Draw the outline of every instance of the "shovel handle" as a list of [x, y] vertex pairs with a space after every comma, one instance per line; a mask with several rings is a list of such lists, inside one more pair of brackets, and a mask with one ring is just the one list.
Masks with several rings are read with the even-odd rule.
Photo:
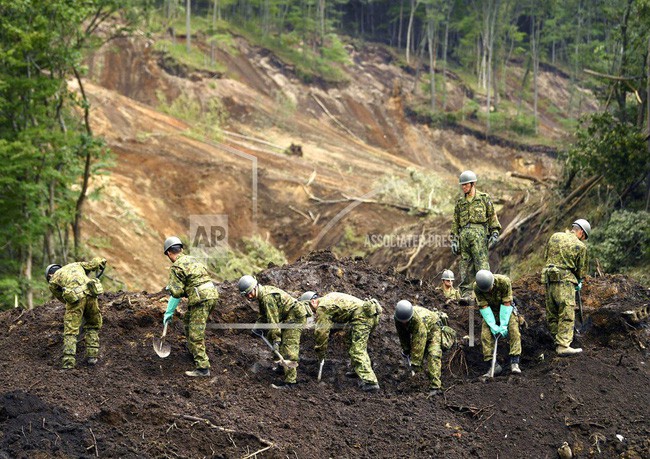
[[167, 330], [168, 326], [168, 322], [166, 322], [164, 323], [163, 332], [161, 336], [161, 339], [165, 337], [166, 335]]
[[276, 350], [275, 350], [273, 346], [264, 335], [259, 335], [262, 339], [273, 352], [279, 359], [281, 365], [288, 368], [293, 368], [297, 367], [297, 362], [290, 362], [286, 361], [280, 353]]
[[316, 379], [319, 381], [321, 381], [323, 368], [324, 366], [325, 359], [322, 359], [319, 366], [318, 378]]
[[496, 364], [497, 350], [498, 341], [501, 335], [497, 334], [495, 337], [494, 348], [490, 371], [490, 377], [494, 377], [495, 368]]

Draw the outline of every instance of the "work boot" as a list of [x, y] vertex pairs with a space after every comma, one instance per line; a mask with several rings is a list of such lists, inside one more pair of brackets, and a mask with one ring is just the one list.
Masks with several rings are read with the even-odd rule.
[[444, 394], [443, 393], [443, 390], [440, 388], [434, 388], [430, 390], [428, 394], [428, 397], [433, 397]]
[[556, 351], [559, 356], [568, 356], [580, 353], [583, 351], [582, 348], [574, 348], [562, 346], [557, 346]]
[[511, 373], [521, 374], [521, 370], [519, 366], [520, 358], [518, 355], [516, 356], [512, 356], [510, 357], [510, 361]]
[[359, 378], [358, 374], [353, 370], [348, 370], [350, 371], [346, 371], [345, 376], [352, 379], [356, 379]]
[[297, 384], [297, 382], [278, 381], [278, 382], [271, 384], [271, 388], [281, 390], [290, 390], [294, 388]]
[[376, 391], [378, 391], [380, 388], [378, 384], [379, 383], [367, 382], [363, 381], [360, 385], [361, 390], [365, 392]]
[[98, 360], [96, 357], [88, 357], [87, 360], [87, 364], [91, 366], [97, 364]]
[[186, 375], [190, 377], [209, 377], [210, 375], [210, 370], [209, 368], [201, 369], [197, 368], [197, 369], [189, 371], [186, 371], [185, 374]]

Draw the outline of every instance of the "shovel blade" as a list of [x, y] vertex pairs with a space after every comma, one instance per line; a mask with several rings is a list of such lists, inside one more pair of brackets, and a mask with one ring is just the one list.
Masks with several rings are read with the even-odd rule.
[[153, 340], [153, 348], [156, 353], [160, 358], [164, 358], [170, 355], [171, 351], [171, 345], [165, 342], [162, 338], [154, 337]]

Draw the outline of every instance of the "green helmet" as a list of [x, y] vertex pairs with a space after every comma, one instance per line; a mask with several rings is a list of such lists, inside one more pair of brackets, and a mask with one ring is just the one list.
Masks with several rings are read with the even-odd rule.
[[51, 264], [49, 265], [48, 265], [45, 271], [45, 274], [46, 280], [49, 280], [48, 277], [51, 273], [52, 274], [62, 267], [58, 264]]
[[317, 293], [313, 291], [307, 291], [300, 296], [299, 301], [310, 301], [316, 298], [317, 298]]
[[175, 236], [171, 236], [166, 239], [164, 243], [164, 250], [163, 254], [166, 255], [168, 250], [172, 247], [174, 246], [178, 246], [183, 247], [183, 243], [182, 242], [179, 238]]
[[476, 284], [480, 291], [484, 292], [488, 292], [492, 287], [494, 283], [494, 275], [488, 270], [479, 270], [476, 274]]
[[413, 315], [413, 307], [412, 303], [407, 300], [400, 300], [396, 305], [394, 316], [395, 320], [402, 322], [406, 322], [410, 321]]
[[462, 172], [459, 177], [459, 184], [461, 185], [469, 183], [476, 182], [477, 181], [477, 177], [475, 173], [471, 170], [467, 170], [467, 171]]
[[583, 219], [579, 219], [575, 221], [574, 221], [572, 225], [572, 226], [577, 227], [582, 230], [585, 234], [585, 237], [587, 240], [591, 231], [591, 226], [589, 222], [587, 220]]
[[455, 280], [454, 273], [450, 270], [444, 270], [441, 278], [443, 279], [441, 280], [448, 280], [453, 281]]
[[241, 295], [246, 295], [252, 291], [258, 284], [257, 280], [253, 277], [249, 275], [245, 275], [240, 278], [238, 282], [238, 287]]

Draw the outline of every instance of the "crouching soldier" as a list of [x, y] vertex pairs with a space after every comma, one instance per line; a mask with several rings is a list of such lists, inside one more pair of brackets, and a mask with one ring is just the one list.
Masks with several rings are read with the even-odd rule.
[[455, 279], [454, 273], [449, 269], [443, 271], [442, 278], [441, 276], [442, 281], [441, 285], [437, 289], [441, 290], [443, 294], [447, 300], [447, 304], [454, 300], [460, 300], [461, 298], [460, 291], [454, 288], [453, 283]]
[[48, 266], [45, 273], [50, 290], [55, 297], [66, 305], [64, 317], [63, 354], [62, 365], [63, 369], [73, 369], [76, 364], [76, 353], [77, 339], [83, 322], [85, 334], [86, 356], [88, 365], [96, 365], [99, 354], [99, 331], [102, 326], [102, 318], [98, 303], [97, 296], [103, 292], [103, 287], [98, 278], [90, 279], [87, 274], [93, 271], [98, 271], [98, 277], [102, 274], [106, 264], [106, 259], [97, 257], [88, 262], [77, 262], [64, 265], [52, 264]]
[[[250, 300], [257, 299], [259, 307], [259, 315], [256, 323], [279, 324], [291, 324], [286, 328], [274, 328], [269, 330], [267, 335], [275, 350], [286, 360], [298, 362], [301, 333], [308, 316], [311, 316], [311, 309], [303, 302], [299, 302], [284, 291], [276, 287], [260, 285], [252, 276], [246, 275], [239, 279], [238, 286], [240, 293]], [[284, 366], [284, 381], [270, 385], [276, 389], [290, 388], [297, 384], [297, 371], [295, 367]], [[264, 333], [260, 329], [257, 333]]]
[[417, 372], [422, 369], [424, 358], [428, 356], [426, 371], [427, 376], [430, 382], [429, 387], [429, 397], [442, 394], [441, 372], [442, 342], [441, 319], [438, 313], [419, 306], [414, 306], [408, 300], [401, 300], [396, 304], [394, 319], [402, 350], [403, 357], [407, 359], [412, 369]]
[[318, 359], [324, 361], [327, 352], [330, 330], [334, 324], [347, 324], [351, 325], [349, 354], [354, 372], [360, 379], [360, 386], [363, 391], [376, 391], [380, 388], [367, 351], [368, 338], [379, 322], [382, 311], [380, 304], [374, 299], [362, 300], [351, 295], [335, 292], [319, 297], [315, 292], [309, 291], [300, 296], [300, 301], [308, 301], [315, 315], [315, 349]]
[[188, 348], [192, 355], [195, 363], [195, 369], [184, 373], [189, 377], [205, 377], [210, 376], [210, 362], [206, 352], [205, 339], [205, 332], [207, 319], [217, 303], [219, 295], [207, 271], [206, 266], [197, 259], [183, 253], [183, 245], [179, 237], [168, 237], [164, 243], [164, 253], [173, 264], [170, 269], [169, 283], [167, 287], [171, 295], [166, 313], [163, 319], [163, 323], [168, 323], [172, 318], [181, 297], [188, 297], [188, 310], [183, 318]]
[[[519, 327], [519, 322], [513, 312], [512, 302], [513, 298], [511, 282], [507, 276], [501, 275], [494, 275], [488, 270], [479, 270], [476, 275], [476, 280], [474, 284], [474, 292], [476, 299], [476, 303], [483, 318], [481, 334], [481, 341], [484, 361], [490, 366], [495, 343], [493, 337], [509, 337], [509, 345], [510, 365], [512, 373], [521, 373], [519, 366], [521, 351], [521, 337]], [[500, 365], [495, 365], [494, 375], [500, 374], [502, 370]], [[499, 325], [495, 324], [497, 314], [499, 318]], [[489, 371], [483, 376], [489, 376]]]

